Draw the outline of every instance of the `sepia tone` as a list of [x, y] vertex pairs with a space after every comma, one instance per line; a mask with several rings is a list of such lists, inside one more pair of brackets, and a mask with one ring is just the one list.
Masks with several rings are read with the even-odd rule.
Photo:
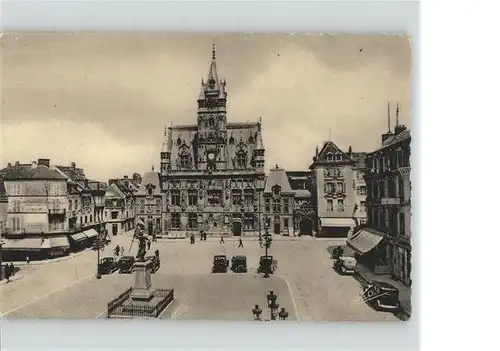
[[278, 321], [406, 321], [411, 315], [411, 188], [410, 174], [411, 48], [409, 37], [397, 35], [191, 35], [152, 33], [9, 33], [2, 35], [2, 143], [0, 179], [1, 281], [1, 312], [3, 318], [137, 318]]

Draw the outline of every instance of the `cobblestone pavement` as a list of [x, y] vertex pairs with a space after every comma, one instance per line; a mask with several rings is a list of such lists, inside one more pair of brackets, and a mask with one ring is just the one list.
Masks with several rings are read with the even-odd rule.
[[[340, 244], [334, 240], [276, 241], [269, 252], [278, 260], [278, 269], [271, 279], [262, 278], [255, 274], [260, 256], [265, 253], [257, 241], [245, 240], [243, 248], [238, 248], [238, 240], [234, 238], [225, 238], [226, 243], [222, 245], [216, 239], [190, 245], [188, 240], [176, 241], [162, 240], [152, 244], [151, 250], [160, 249], [161, 269], [152, 276], [153, 286], [160, 288], [174, 288], [176, 300], [161, 317], [165, 319], [202, 319], [247, 320], [252, 318], [251, 309], [255, 303], [265, 307], [265, 296], [269, 289], [274, 289], [279, 295], [282, 307], [290, 311], [290, 318], [302, 321], [394, 321], [398, 320], [393, 314], [375, 311], [360, 301], [361, 284], [352, 277], [338, 275], [332, 268], [332, 262], [328, 247]], [[104, 316], [107, 302], [132, 285], [133, 276], [114, 274], [99, 280], [95, 279], [95, 252], [87, 256], [83, 255], [70, 260], [39, 267], [34, 279], [28, 276], [19, 283], [0, 287], [3, 294], [2, 312], [7, 317], [51, 317], [92, 318]], [[249, 274], [211, 274], [212, 257], [217, 254], [234, 255], [248, 255]], [[133, 253], [137, 250], [134, 244]]]

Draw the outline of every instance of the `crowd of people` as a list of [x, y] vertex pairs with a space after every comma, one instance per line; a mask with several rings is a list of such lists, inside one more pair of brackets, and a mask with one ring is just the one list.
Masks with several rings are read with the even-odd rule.
[[15, 275], [16, 271], [16, 269], [12, 262], [9, 264], [5, 264], [3, 268], [4, 274], [5, 274], [5, 278], [8, 284], [11, 280], [10, 279]]

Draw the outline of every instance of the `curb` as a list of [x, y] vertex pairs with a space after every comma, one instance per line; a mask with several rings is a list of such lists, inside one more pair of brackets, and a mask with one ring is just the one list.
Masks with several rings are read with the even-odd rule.
[[25, 277], [22, 275], [18, 275], [13, 277], [15, 279], [11, 279], [9, 283], [7, 283], [7, 280], [5, 279], [4, 278], [1, 282], [0, 280], [0, 285], [4, 285], [9, 284], [15, 282], [15, 281], [23, 279]]

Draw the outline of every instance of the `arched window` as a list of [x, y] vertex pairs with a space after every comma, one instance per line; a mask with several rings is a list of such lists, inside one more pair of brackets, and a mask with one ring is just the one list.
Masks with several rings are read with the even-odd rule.
[[237, 164], [238, 168], [242, 168], [246, 167], [247, 161], [246, 154], [242, 152], [241, 152], [237, 154]]
[[189, 166], [189, 155], [187, 154], [181, 154], [180, 157], [180, 164], [181, 168], [188, 168]]

